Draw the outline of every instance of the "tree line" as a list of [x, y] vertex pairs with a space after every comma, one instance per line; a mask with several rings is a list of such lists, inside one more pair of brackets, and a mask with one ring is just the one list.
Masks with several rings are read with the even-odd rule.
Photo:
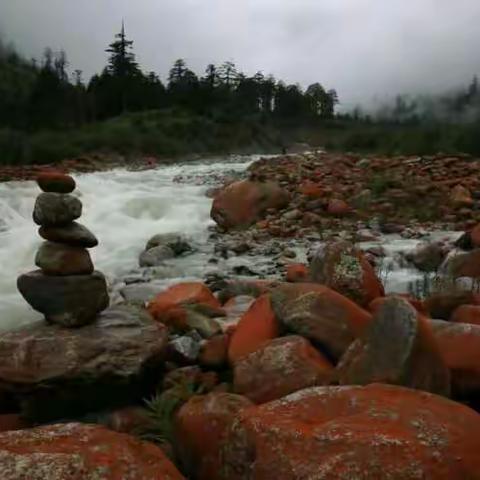
[[26, 61], [13, 50], [0, 45], [0, 126], [28, 130], [74, 127], [132, 112], [178, 107], [203, 115], [220, 115], [238, 118], [248, 115], [257, 114], [267, 117], [300, 121], [332, 118], [339, 99], [335, 90], [327, 90], [319, 83], [314, 83], [304, 90], [297, 84], [289, 84], [259, 72], [250, 77], [238, 70], [234, 63], [226, 62], [220, 65], [208, 64], [203, 75], [198, 75], [191, 70], [183, 59], [177, 59], [169, 72], [168, 79], [164, 84], [155, 72], [143, 72], [136, 59], [133, 49], [133, 41], [127, 39], [124, 26], [108, 47], [108, 63], [101, 73], [95, 75], [86, 83], [82, 77], [82, 72], [76, 69], [72, 75], [67, 74], [69, 65], [65, 51], [57, 52], [47, 49], [40, 61]]

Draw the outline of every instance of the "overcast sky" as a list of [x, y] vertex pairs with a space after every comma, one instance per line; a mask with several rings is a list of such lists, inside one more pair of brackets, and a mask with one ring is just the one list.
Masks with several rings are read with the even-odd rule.
[[376, 96], [443, 90], [469, 81], [475, 73], [480, 73], [480, 0], [0, 0], [0, 31], [5, 39], [13, 42], [20, 51], [29, 56], [39, 56], [46, 46], [66, 49], [72, 68], [82, 69], [87, 77], [104, 66], [106, 59], [105, 49], [125, 18], [128, 36], [135, 41], [135, 53], [144, 70], [156, 70], [164, 79], [174, 59], [185, 58], [193, 70], [201, 74], [207, 64], [232, 60], [248, 74], [260, 70], [292, 83], [298, 82], [304, 86], [319, 80], [326, 88], [336, 88], [345, 106], [370, 102]]

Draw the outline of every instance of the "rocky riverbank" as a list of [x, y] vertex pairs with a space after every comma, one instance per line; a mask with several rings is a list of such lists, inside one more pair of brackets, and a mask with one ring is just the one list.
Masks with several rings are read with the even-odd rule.
[[[147, 242], [139, 257], [140, 273], [126, 277], [119, 296], [112, 293], [112, 304], [85, 325], [72, 328], [43, 321], [0, 335], [0, 430], [0, 478], [13, 480], [21, 467], [28, 478], [97, 478], [234, 480], [371, 478], [460, 480], [480, 478], [480, 298], [473, 288], [480, 275], [480, 237], [477, 222], [477, 161], [461, 157], [454, 163], [445, 157], [413, 159], [367, 159], [323, 154], [291, 156], [257, 161], [249, 168], [247, 180], [229, 180], [227, 186], [214, 191], [212, 214], [218, 225], [210, 231], [211, 250], [203, 252], [213, 271], [205, 271], [203, 281], [179, 281], [167, 288], [147, 280], [158, 269], [186, 261], [198, 254], [195, 240], [179, 233], [156, 235]], [[362, 245], [393, 231], [400, 236], [426, 239], [401, 260], [433, 277], [432, 284], [419, 295], [389, 295], [378, 267], [385, 252]], [[428, 233], [440, 227], [466, 231], [452, 240], [428, 241]], [[396, 174], [401, 184], [372, 188], [378, 174]], [[428, 203], [428, 218], [412, 215]], [[223, 262], [231, 259], [239, 261], [222, 274]], [[360, 194], [371, 200], [357, 204], [355, 198]], [[252, 257], [250, 268], [241, 258]], [[400, 200], [398, 188], [406, 189]]]

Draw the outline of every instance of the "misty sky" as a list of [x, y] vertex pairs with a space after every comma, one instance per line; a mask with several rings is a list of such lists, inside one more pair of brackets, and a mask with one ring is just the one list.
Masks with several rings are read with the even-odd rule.
[[440, 91], [469, 82], [473, 75], [480, 72], [480, 0], [0, 0], [0, 31], [5, 40], [13, 42], [20, 51], [29, 56], [39, 56], [46, 46], [66, 49], [72, 68], [82, 69], [87, 77], [104, 66], [106, 61], [105, 49], [125, 18], [128, 36], [135, 41], [135, 53], [144, 70], [156, 70], [164, 79], [175, 58], [185, 58], [193, 70], [201, 74], [207, 64], [232, 60], [248, 74], [260, 69], [292, 83], [298, 82], [305, 86], [318, 80], [327, 88], [336, 88], [345, 107], [361, 102], [365, 104], [389, 94]]

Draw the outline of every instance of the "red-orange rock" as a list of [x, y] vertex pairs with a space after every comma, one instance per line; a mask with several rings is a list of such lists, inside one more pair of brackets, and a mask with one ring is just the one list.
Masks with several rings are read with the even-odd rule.
[[60, 172], [52, 171], [44, 171], [38, 175], [37, 182], [42, 191], [46, 192], [61, 193], [66, 194], [71, 192], [75, 189], [76, 185], [75, 180], [69, 175]]
[[225, 435], [238, 412], [253, 405], [247, 398], [238, 395], [227, 393], [212, 393], [204, 396], [195, 396], [180, 408], [175, 417], [175, 443], [178, 455], [187, 473], [197, 480], [220, 480], [220, 452], [220, 448], [224, 440]]
[[469, 235], [471, 243], [474, 248], [480, 248], [480, 224], [478, 224], [470, 231], [470, 235]]
[[284, 207], [288, 204], [289, 198], [288, 193], [275, 183], [271, 182], [261, 182], [245, 180], [231, 184], [221, 191], [215, 198], [212, 207], [211, 216], [216, 223], [222, 227], [227, 229], [248, 226], [261, 219], [268, 209], [279, 209]]
[[242, 357], [255, 351], [266, 342], [277, 337], [280, 332], [279, 324], [271, 307], [270, 299], [270, 295], [261, 295], [252, 305], [240, 320], [229, 344], [228, 357], [232, 364]]
[[148, 310], [155, 319], [160, 320], [171, 309], [182, 305], [195, 304], [201, 304], [220, 309], [221, 305], [205, 284], [193, 282], [189, 283], [188, 282], [175, 285], [158, 295], [149, 303]]
[[341, 356], [355, 338], [361, 335], [371, 320], [371, 314], [360, 307], [344, 296], [322, 285], [307, 283], [299, 283], [297, 284], [283, 284], [272, 291], [271, 300], [273, 310], [277, 318], [287, 329], [305, 337], [309, 339], [317, 345], [332, 358], [337, 359]]
[[364, 335], [353, 343], [342, 358], [337, 367], [337, 378], [340, 384], [347, 385], [364, 385], [377, 382], [400, 385], [411, 388], [423, 390], [446, 396], [450, 396], [450, 373], [442, 358], [429, 323], [426, 319], [422, 316], [404, 299], [400, 297], [387, 297], [378, 309]]
[[312, 258], [310, 265], [310, 274], [313, 281], [325, 285], [346, 296], [365, 308], [375, 298], [384, 296], [384, 289], [373, 268], [363, 253], [355, 247], [352, 243], [345, 241], [339, 241], [326, 244], [317, 250]]
[[337, 216], [344, 216], [351, 212], [350, 206], [344, 201], [339, 199], [332, 199], [329, 203], [327, 208], [327, 212], [332, 215]]
[[333, 369], [331, 364], [321, 353], [314, 349], [309, 341], [299, 336], [289, 336], [276, 339], [264, 344], [254, 352], [237, 360], [234, 367], [234, 391], [244, 395], [255, 403], [264, 403], [284, 396], [310, 386], [328, 384], [330, 380]]
[[0, 416], [0, 433], [13, 430], [19, 430], [23, 429], [28, 428], [28, 424], [20, 415], [16, 414], [4, 414]]
[[46, 426], [28, 430], [12, 431], [0, 434], [0, 479], [5, 480], [16, 480], [20, 478], [31, 480], [79, 480], [83, 479], [124, 480], [180, 480], [182, 476], [159, 448], [153, 444], [140, 441], [128, 435], [114, 432], [103, 427], [72, 423]]
[[435, 338], [444, 361], [451, 371], [452, 377], [452, 389], [454, 397], [467, 398], [474, 396], [478, 397], [480, 391], [480, 326], [460, 323], [455, 323], [438, 320], [431, 321], [434, 332]]
[[457, 323], [464, 323], [469, 324], [476, 325], [480, 326], [480, 305], [462, 305], [455, 309], [450, 319], [450, 321]]
[[307, 197], [315, 199], [323, 197], [325, 193], [321, 186], [318, 184], [310, 181], [306, 181], [300, 186], [299, 190], [301, 194], [307, 196]]
[[291, 283], [304, 282], [308, 281], [309, 273], [308, 267], [303, 264], [291, 264], [287, 266], [286, 273], [286, 281]]
[[217, 335], [207, 340], [201, 347], [198, 359], [200, 365], [211, 368], [218, 368], [227, 363], [227, 355], [230, 338], [226, 335]]
[[366, 387], [319, 387], [303, 390], [280, 400], [239, 412], [229, 431], [222, 453], [222, 470], [224, 477], [230, 480], [287, 480], [310, 479], [338, 480], [342, 479], [371, 480], [453, 480], [478, 479], [480, 470], [480, 415], [461, 404], [427, 393], [394, 386], [374, 384]]

